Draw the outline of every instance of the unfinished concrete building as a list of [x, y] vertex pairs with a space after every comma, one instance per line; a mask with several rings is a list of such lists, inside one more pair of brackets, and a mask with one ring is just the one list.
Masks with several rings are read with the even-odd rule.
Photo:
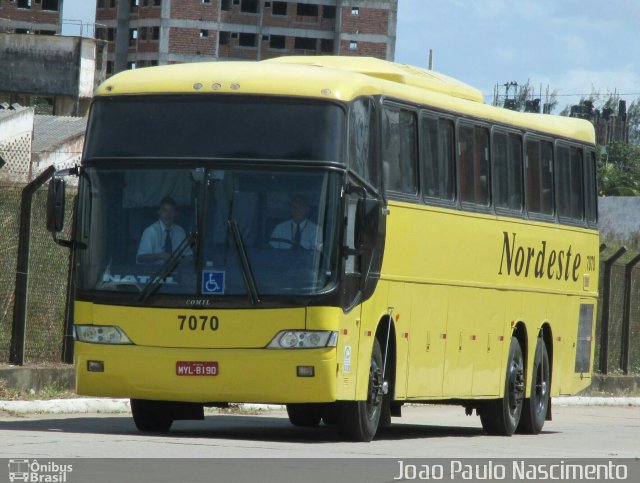
[[53, 35], [61, 33], [63, 0], [2, 0], [0, 3], [0, 32], [12, 33]]
[[107, 69], [109, 75], [127, 69], [148, 66], [223, 59], [240, 60], [259, 60], [286, 55], [347, 55], [370, 56], [393, 61], [395, 48], [398, 0], [309, 0], [287, 1], [243, 0], [97, 0], [96, 21], [96, 37], [110, 42]]

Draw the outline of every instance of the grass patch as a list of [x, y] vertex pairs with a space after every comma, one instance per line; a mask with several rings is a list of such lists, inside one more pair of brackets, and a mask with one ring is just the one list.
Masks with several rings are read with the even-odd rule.
[[9, 387], [5, 379], [0, 379], [0, 400], [10, 401], [23, 400], [39, 400], [62, 399], [66, 399], [78, 397], [74, 392], [68, 390], [67, 388], [55, 383], [48, 384], [38, 391], [30, 390], [21, 390]]

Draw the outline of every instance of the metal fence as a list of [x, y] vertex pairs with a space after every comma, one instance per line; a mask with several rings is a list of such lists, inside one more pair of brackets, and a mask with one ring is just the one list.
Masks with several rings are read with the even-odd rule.
[[[32, 198], [31, 221], [29, 236], [29, 253], [26, 316], [27, 321], [25, 339], [24, 364], [56, 363], [61, 361], [64, 331], [67, 287], [67, 277], [69, 266], [69, 250], [55, 244], [46, 229], [46, 205], [47, 189], [46, 185], [35, 191]], [[14, 311], [22, 194], [25, 185], [0, 182], [0, 362], [10, 362], [10, 356]], [[67, 202], [67, 220], [70, 220], [73, 196], [69, 196]], [[69, 222], [65, 231], [69, 231]]]
[[[69, 250], [55, 244], [45, 228], [47, 185], [35, 190], [32, 201], [29, 243], [28, 288], [24, 361], [28, 364], [54, 363], [62, 361], [67, 313], [67, 281], [69, 270]], [[608, 246], [603, 244], [601, 248], [600, 287], [600, 298], [596, 329], [594, 371], [605, 374], [640, 374], [640, 252], [613, 245]], [[11, 345], [13, 313], [15, 300], [16, 268], [20, 227], [21, 199], [25, 185], [0, 182], [0, 362], [9, 362]], [[68, 239], [74, 198], [70, 189], [67, 193], [66, 233], [60, 236]]]
[[600, 299], [596, 330], [596, 348], [595, 371], [604, 374], [640, 374], [640, 252], [620, 246], [603, 244], [601, 248]]

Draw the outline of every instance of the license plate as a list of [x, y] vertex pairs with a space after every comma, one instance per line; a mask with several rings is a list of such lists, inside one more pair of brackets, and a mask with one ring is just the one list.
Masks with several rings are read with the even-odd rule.
[[206, 362], [178, 361], [176, 364], [176, 376], [216, 376], [219, 372], [218, 361]]

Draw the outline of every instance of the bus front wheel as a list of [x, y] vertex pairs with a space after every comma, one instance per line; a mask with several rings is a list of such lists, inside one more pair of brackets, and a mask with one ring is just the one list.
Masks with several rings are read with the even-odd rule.
[[338, 429], [341, 436], [344, 440], [364, 442], [368, 442], [373, 439], [377, 431], [381, 415], [383, 396], [383, 363], [382, 352], [377, 338], [374, 343], [371, 360], [367, 396], [367, 401], [342, 401], [337, 403]]
[[480, 413], [481, 422], [484, 430], [490, 434], [506, 436], [511, 436], [515, 431], [519, 423], [522, 411], [524, 395], [524, 364], [522, 350], [519, 342], [516, 337], [512, 337], [511, 340], [505, 380], [504, 396], [500, 399], [487, 401], [481, 408]]
[[172, 412], [167, 403], [163, 401], [155, 401], [135, 399], [131, 399], [130, 404], [134, 422], [138, 430], [142, 432], [160, 433], [164, 433], [168, 432], [173, 422]]
[[321, 405], [317, 404], [301, 404], [298, 403], [294, 404], [287, 404], [286, 408], [290, 422], [295, 426], [304, 427], [315, 427], [319, 425], [322, 415]]

